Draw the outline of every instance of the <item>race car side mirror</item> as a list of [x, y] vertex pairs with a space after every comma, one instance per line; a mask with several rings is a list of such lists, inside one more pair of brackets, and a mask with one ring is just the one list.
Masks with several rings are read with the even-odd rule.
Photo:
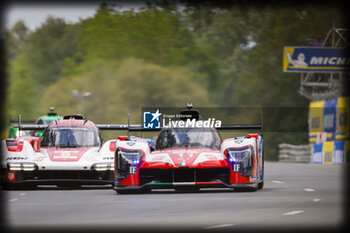
[[258, 140], [258, 134], [247, 134], [247, 137], [252, 138], [256, 138], [254, 139]]
[[118, 136], [117, 139], [121, 141], [127, 140], [129, 137], [130, 136]]

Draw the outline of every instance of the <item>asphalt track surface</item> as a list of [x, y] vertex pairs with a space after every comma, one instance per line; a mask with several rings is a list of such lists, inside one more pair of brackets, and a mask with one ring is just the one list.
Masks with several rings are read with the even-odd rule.
[[204, 189], [196, 193], [181, 193], [170, 190], [155, 190], [150, 193], [125, 195], [116, 194], [111, 188], [87, 187], [76, 190], [58, 189], [54, 187], [43, 187], [36, 190], [1, 191], [4, 220], [8, 230], [26, 232], [32, 230], [38, 231], [42, 230], [46, 232], [51, 229], [62, 229], [83, 231], [109, 231], [118, 232], [118, 229], [136, 231], [159, 230], [166, 232], [165, 230], [197, 230], [203, 232], [215, 231], [256, 230], [301, 230], [317, 229], [322, 230], [339, 230], [345, 222], [345, 196], [344, 165], [335, 165], [265, 162], [265, 185], [263, 189], [256, 192], [236, 192], [226, 189], [215, 190], [211, 189]]

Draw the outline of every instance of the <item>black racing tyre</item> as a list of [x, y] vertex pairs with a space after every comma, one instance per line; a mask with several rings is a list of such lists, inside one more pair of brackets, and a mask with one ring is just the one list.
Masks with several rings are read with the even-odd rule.
[[36, 187], [35, 185], [28, 183], [19, 183], [21, 184], [15, 183], [2, 183], [2, 185], [3, 189], [8, 190], [22, 190], [35, 189]]
[[258, 189], [262, 189], [264, 185], [264, 181], [260, 182], [258, 185]]
[[116, 193], [119, 194], [131, 194], [135, 193], [135, 190], [127, 189], [116, 189]]
[[238, 187], [234, 188], [234, 191], [237, 192], [254, 192], [258, 190], [258, 183], [257, 185], [253, 187], [249, 186], [245, 187]]
[[140, 194], [149, 192], [151, 190], [144, 188], [140, 189], [117, 189], [115, 190], [117, 194]]

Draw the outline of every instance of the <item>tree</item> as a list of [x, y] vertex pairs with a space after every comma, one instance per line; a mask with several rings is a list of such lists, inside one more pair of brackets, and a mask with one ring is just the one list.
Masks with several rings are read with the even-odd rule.
[[193, 78], [193, 74], [185, 67], [174, 67], [168, 68], [153, 64], [140, 59], [132, 58], [128, 58], [121, 61], [106, 61], [102, 59], [96, 59], [85, 64], [83, 70], [82, 74], [70, 77], [62, 78], [48, 89], [43, 96], [42, 106], [42, 110], [46, 110], [50, 106], [55, 106], [55, 109], [62, 114], [72, 114], [77, 113], [77, 104], [72, 98], [71, 91], [77, 89], [82, 93], [88, 91], [92, 93], [92, 98], [86, 102], [84, 107], [90, 119], [96, 122], [103, 123], [127, 123], [127, 114], [131, 112], [132, 122], [140, 123], [141, 109], [144, 107], [156, 106], [163, 107], [181, 107], [190, 102], [197, 106], [211, 106], [207, 92], [203, 86]]
[[77, 48], [76, 43], [79, 37], [78, 26], [66, 24], [64, 20], [59, 18], [48, 17], [43, 25], [28, 36], [26, 46], [23, 55], [26, 63], [31, 70], [31, 72], [38, 85], [44, 87], [53, 83], [59, 78], [61, 77], [65, 68], [65, 59], [73, 56]]
[[40, 28], [30, 33], [22, 21], [17, 22], [11, 30], [7, 34], [5, 39], [7, 47], [6, 48], [8, 54], [6, 67], [7, 71], [7, 79], [8, 91], [7, 105], [8, 113], [12, 116], [20, 113], [28, 116], [28, 118], [36, 118], [39, 113], [40, 101], [42, 95], [42, 91], [49, 85], [53, 83], [62, 76], [65, 69], [65, 60], [73, 55], [76, 49], [75, 41], [78, 35], [77, 26], [65, 24], [64, 20], [48, 17], [45, 23]]
[[19, 113], [26, 119], [35, 119], [37, 116], [37, 107], [40, 97], [38, 86], [37, 87], [36, 82], [32, 77], [29, 67], [22, 61], [21, 61], [24, 57], [20, 56], [15, 60], [10, 63], [11, 68], [9, 74], [9, 87], [7, 91], [8, 95], [7, 102], [7, 112], [11, 117], [16, 117]]
[[6, 58], [10, 60], [14, 58], [19, 52], [20, 54], [23, 45], [26, 41], [27, 37], [29, 33], [29, 30], [23, 21], [24, 20], [19, 20], [14, 24], [10, 30], [5, 32], [5, 38], [7, 54]]
[[117, 11], [110, 7], [104, 4], [99, 8], [94, 17], [86, 20], [81, 24], [82, 36], [78, 46], [86, 61], [98, 58], [107, 59], [117, 59], [121, 60], [127, 57], [132, 57], [144, 59], [153, 63], [161, 65], [185, 65], [189, 60], [189, 53], [192, 45], [188, 30], [180, 22], [178, 13], [170, 9], [146, 8], [135, 11], [131, 9], [121, 12]]

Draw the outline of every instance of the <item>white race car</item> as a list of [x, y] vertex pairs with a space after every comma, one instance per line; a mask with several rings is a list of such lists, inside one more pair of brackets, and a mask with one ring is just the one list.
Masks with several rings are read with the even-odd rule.
[[[59, 186], [66, 186], [73, 187], [85, 184], [113, 184], [114, 170], [114, 147], [117, 140], [109, 140], [104, 143], [98, 127], [92, 122], [79, 115], [68, 115], [61, 120], [57, 120], [47, 125], [27, 125], [17, 126], [21, 129], [46, 129], [41, 137], [28, 136], [13, 138], [8, 138], [2, 141], [1, 176], [1, 181], [2, 185], [5, 189], [34, 187], [39, 184], [51, 184]], [[102, 129], [104, 125], [100, 125]]]

